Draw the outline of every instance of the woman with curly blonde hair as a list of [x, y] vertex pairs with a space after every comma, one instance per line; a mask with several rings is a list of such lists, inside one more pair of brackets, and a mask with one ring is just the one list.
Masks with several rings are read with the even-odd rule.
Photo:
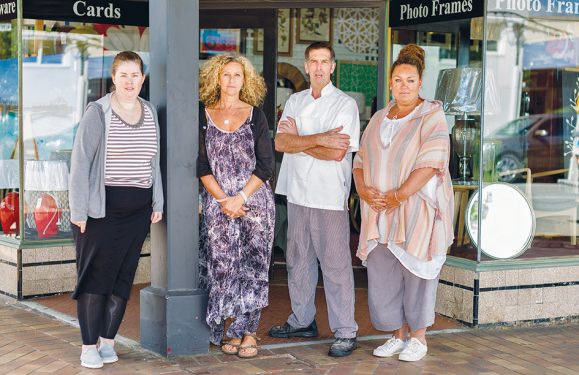
[[[203, 105], [200, 112], [199, 149], [197, 172], [204, 188], [201, 195], [202, 203], [202, 216], [200, 234], [201, 284], [210, 291], [206, 319], [211, 331], [210, 341], [216, 345], [221, 345], [222, 352], [246, 358], [255, 357], [258, 353], [256, 333], [261, 311], [268, 303], [268, 270], [272, 248], [275, 218], [273, 194], [268, 181], [273, 176], [274, 154], [267, 121], [262, 110], [257, 107], [263, 100], [266, 90], [264, 81], [245, 57], [232, 54], [214, 56], [202, 66], [200, 74], [200, 98]], [[233, 319], [226, 333], [230, 340], [222, 344], [225, 320], [229, 318]]]

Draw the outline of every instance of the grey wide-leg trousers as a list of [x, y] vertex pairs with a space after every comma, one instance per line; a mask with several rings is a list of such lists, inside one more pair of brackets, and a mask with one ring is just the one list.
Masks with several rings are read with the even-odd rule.
[[328, 311], [328, 317], [331, 330], [337, 338], [355, 338], [358, 327], [354, 317], [354, 283], [349, 243], [350, 231], [347, 210], [339, 211], [310, 208], [288, 203], [288, 242], [286, 254], [288, 277], [288, 284], [291, 301], [292, 312], [287, 321], [292, 327], [299, 328], [306, 327], [314, 320], [316, 312], [315, 303], [315, 296], [318, 277], [317, 259], [320, 262]]
[[412, 331], [428, 327], [434, 324], [436, 296], [439, 276], [432, 280], [423, 279], [411, 273], [401, 263], [384, 244], [379, 244], [368, 256], [367, 261], [368, 283], [368, 302], [371, 321], [374, 328], [384, 331], [398, 330], [404, 323], [408, 323]]

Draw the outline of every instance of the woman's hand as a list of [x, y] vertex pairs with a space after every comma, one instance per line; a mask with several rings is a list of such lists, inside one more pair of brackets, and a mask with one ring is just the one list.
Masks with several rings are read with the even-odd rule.
[[240, 217], [245, 216], [246, 212], [248, 209], [244, 204], [244, 199], [239, 195], [234, 195], [236, 196], [231, 196], [224, 199], [220, 201], [221, 206], [222, 208], [222, 212], [227, 216], [232, 219]]
[[373, 187], [365, 186], [358, 190], [358, 195], [359, 193], [360, 198], [370, 205], [370, 206], [374, 211], [379, 212], [385, 209], [382, 202], [382, 196], [381, 192]]
[[72, 223], [80, 228], [80, 232], [83, 233], [85, 232], [86, 226], [86, 221], [71, 221]]
[[402, 194], [398, 193], [396, 189], [392, 189], [381, 196], [379, 200], [381, 206], [389, 212], [401, 206], [402, 202], [407, 198], [402, 198]]
[[153, 223], [153, 224], [158, 222], [161, 221], [163, 214], [162, 212], [153, 212], [151, 215], [151, 223]]

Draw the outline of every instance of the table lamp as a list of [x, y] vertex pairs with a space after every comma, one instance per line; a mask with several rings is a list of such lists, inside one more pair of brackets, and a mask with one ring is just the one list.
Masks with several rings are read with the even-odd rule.
[[[480, 116], [482, 107], [483, 77], [483, 72], [481, 68], [461, 67], [450, 69], [444, 69], [439, 72], [435, 98], [443, 103], [443, 109], [446, 115], [457, 115], [451, 136], [453, 147], [459, 158], [459, 178], [454, 181], [458, 184], [469, 185], [477, 184], [471, 178], [472, 174], [470, 162], [480, 138], [480, 123], [475, 116]], [[488, 72], [487, 75], [485, 89], [485, 113], [494, 112], [489, 107], [496, 108], [496, 99], [492, 93], [496, 92], [493, 81]]]

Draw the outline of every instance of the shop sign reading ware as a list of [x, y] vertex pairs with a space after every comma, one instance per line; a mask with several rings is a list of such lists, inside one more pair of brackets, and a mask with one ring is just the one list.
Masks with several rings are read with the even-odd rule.
[[17, 4], [16, 0], [0, 0], [0, 20], [8, 20], [15, 19], [17, 16]]
[[391, 2], [390, 23], [390, 27], [395, 27], [425, 23], [447, 21], [484, 16], [484, 2], [480, 0], [401, 0], [396, 2]]
[[24, 4], [24, 18], [33, 19], [42, 19], [81, 22], [143, 26], [148, 26], [148, 1], [105, 0], [27, 0]]

